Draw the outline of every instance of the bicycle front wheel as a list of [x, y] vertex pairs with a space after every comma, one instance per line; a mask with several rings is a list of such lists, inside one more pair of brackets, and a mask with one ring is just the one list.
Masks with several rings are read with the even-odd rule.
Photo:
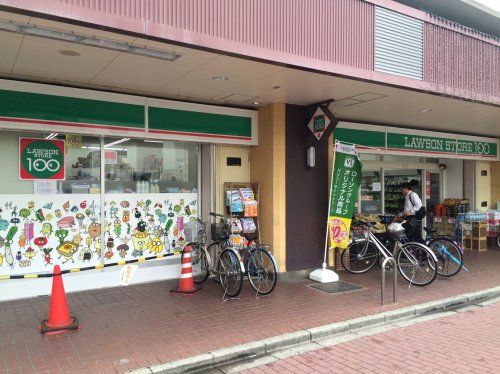
[[418, 286], [425, 286], [433, 282], [437, 274], [437, 268], [436, 263], [432, 255], [431, 250], [422, 244], [414, 242], [410, 242], [402, 245], [397, 255], [396, 261], [399, 272], [409, 283]]
[[375, 264], [379, 256], [377, 248], [370, 241], [367, 246], [367, 240], [360, 240], [351, 243], [341, 254], [341, 263], [345, 270], [351, 273], [360, 274], [369, 271]]
[[[205, 251], [199, 244], [195, 243], [188, 244], [191, 249], [190, 253], [191, 255], [191, 259], [192, 271], [194, 283], [199, 284], [205, 282], [209, 275], [209, 267], [208, 262]], [[184, 258], [184, 252], [182, 252], [181, 260]]]
[[225, 295], [227, 295], [232, 298], [236, 297], [241, 292], [243, 281], [243, 275], [239, 258], [233, 250], [228, 248], [222, 251], [219, 258], [217, 267], [220, 283]]
[[278, 269], [274, 257], [264, 248], [259, 247], [249, 251], [247, 264], [247, 269], [246, 269], [249, 282], [252, 288], [256, 291], [258, 295], [267, 295], [271, 293], [276, 286], [278, 278]]
[[456, 243], [450, 239], [445, 237], [436, 237], [426, 245], [433, 250], [438, 260], [437, 263], [437, 273], [441, 276], [449, 277], [458, 273], [461, 269], [463, 265], [463, 257], [462, 252]]

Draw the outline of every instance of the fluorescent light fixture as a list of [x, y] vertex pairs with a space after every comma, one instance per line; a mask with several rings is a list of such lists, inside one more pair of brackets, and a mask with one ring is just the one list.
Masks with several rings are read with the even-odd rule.
[[226, 81], [230, 79], [226, 76], [215, 76], [211, 78], [215, 81]]
[[419, 112], [423, 112], [424, 113], [429, 112], [433, 109], [427, 108], [426, 108], [419, 109]]
[[80, 40], [81, 44], [82, 44], [99, 47], [109, 49], [125, 52], [129, 50], [130, 46], [126, 43], [110, 41], [108, 40], [100, 39], [93, 37], [92, 38], [85, 37]]
[[135, 46], [121, 41], [106, 39], [102, 39], [92, 36], [82, 35], [34, 25], [29, 25], [19, 24], [9, 21], [0, 21], [0, 30], [42, 37], [65, 41], [112, 50], [153, 58], [171, 61], [177, 60], [181, 55], [174, 52], [158, 50], [140, 46]]
[[148, 48], [132, 46], [128, 46], [130, 47], [128, 51], [128, 53], [154, 58], [166, 60], [170, 61], [174, 61], [178, 59], [178, 58], [182, 56], [173, 52], [169, 52], [157, 50], [152, 49]]
[[[99, 150], [101, 150], [101, 148], [97, 146], [83, 146], [80, 148], [84, 149]], [[112, 147], [110, 148], [105, 148], [105, 150], [125, 151], [126, 153], [127, 149], [126, 148], [122, 148]]]
[[121, 139], [120, 139], [116, 141], [109, 143], [104, 146], [106, 148], [108, 148], [114, 145], [122, 143], [130, 140], [130, 138], [123, 138]]
[[144, 142], [149, 143], [158, 143], [163, 144], [163, 141], [157, 140], [149, 140], [145, 139]]
[[44, 138], [48, 140], [53, 139], [59, 135], [58, 133], [52, 133], [50, 134]]
[[55, 39], [66, 41], [74, 42], [78, 41], [79, 37], [76, 34], [56, 30], [38, 27], [38, 26], [27, 25], [22, 27], [22, 33], [26, 34], [31, 35], [50, 38]]
[[19, 26], [19, 25], [14, 23], [10, 21], [6, 22], [7, 21], [0, 21], [0, 30], [8, 31], [13, 32], [18, 32]]

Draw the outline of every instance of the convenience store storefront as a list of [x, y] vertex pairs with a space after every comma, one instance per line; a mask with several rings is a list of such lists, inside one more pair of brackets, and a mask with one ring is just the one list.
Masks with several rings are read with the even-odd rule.
[[[205, 146], [213, 144], [248, 146], [257, 144], [257, 116], [255, 111], [186, 103], [47, 85], [1, 80], [0, 101], [0, 152], [2, 163], [0, 193], [0, 276], [50, 272], [56, 263], [63, 269], [75, 269], [158, 255], [166, 258], [140, 264], [147, 271], [138, 271], [134, 281], [143, 282], [177, 277], [180, 271], [178, 256], [185, 243], [196, 236], [195, 218], [206, 214], [211, 205], [203, 204], [203, 199], [210, 200], [213, 191], [208, 170], [216, 167], [212, 157], [203, 158]], [[71, 291], [119, 285], [119, 266], [100, 270], [71, 274], [65, 278], [67, 288]], [[47, 279], [0, 281], [1, 300], [45, 294], [51, 290]]]
[[[467, 180], [467, 164], [481, 162], [498, 161], [498, 139], [468, 136], [455, 134], [344, 122], [340, 122], [334, 132], [334, 139], [356, 144], [363, 164], [363, 174], [360, 191], [358, 212], [366, 214], [395, 214], [401, 211], [403, 203], [399, 185], [406, 181], [414, 184], [414, 190], [421, 196], [423, 203], [427, 208], [429, 218], [433, 216], [434, 205], [441, 203], [446, 198], [462, 199], [469, 198], [472, 202], [475, 198], [470, 195], [467, 183], [474, 183]], [[489, 209], [490, 201], [487, 207], [476, 206], [476, 208]], [[433, 221], [428, 219], [428, 225]]]

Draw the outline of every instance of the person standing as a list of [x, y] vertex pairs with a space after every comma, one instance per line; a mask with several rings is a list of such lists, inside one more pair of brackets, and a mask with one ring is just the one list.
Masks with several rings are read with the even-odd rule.
[[417, 219], [416, 215], [418, 211], [422, 208], [422, 202], [418, 194], [415, 191], [414, 193], [412, 184], [408, 182], [401, 183], [401, 192], [405, 199], [404, 208], [403, 212], [396, 216], [395, 220], [404, 220], [403, 226], [407, 237], [410, 241], [422, 243], [423, 239], [421, 235], [421, 220]]

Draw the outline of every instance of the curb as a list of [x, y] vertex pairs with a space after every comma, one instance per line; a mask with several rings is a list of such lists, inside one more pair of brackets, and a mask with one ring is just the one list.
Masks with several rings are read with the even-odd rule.
[[319, 339], [331, 337], [341, 333], [345, 333], [369, 327], [399, 320], [412, 318], [445, 310], [462, 307], [481, 301], [485, 301], [500, 296], [500, 286], [412, 306], [375, 314], [298, 331], [248, 343], [218, 350], [162, 364], [131, 371], [131, 373], [138, 374], [167, 373], [181, 373], [192, 372], [210, 369], [223, 365], [235, 363], [244, 359], [258, 358], [286, 348], [292, 347], [300, 344], [313, 342]]

